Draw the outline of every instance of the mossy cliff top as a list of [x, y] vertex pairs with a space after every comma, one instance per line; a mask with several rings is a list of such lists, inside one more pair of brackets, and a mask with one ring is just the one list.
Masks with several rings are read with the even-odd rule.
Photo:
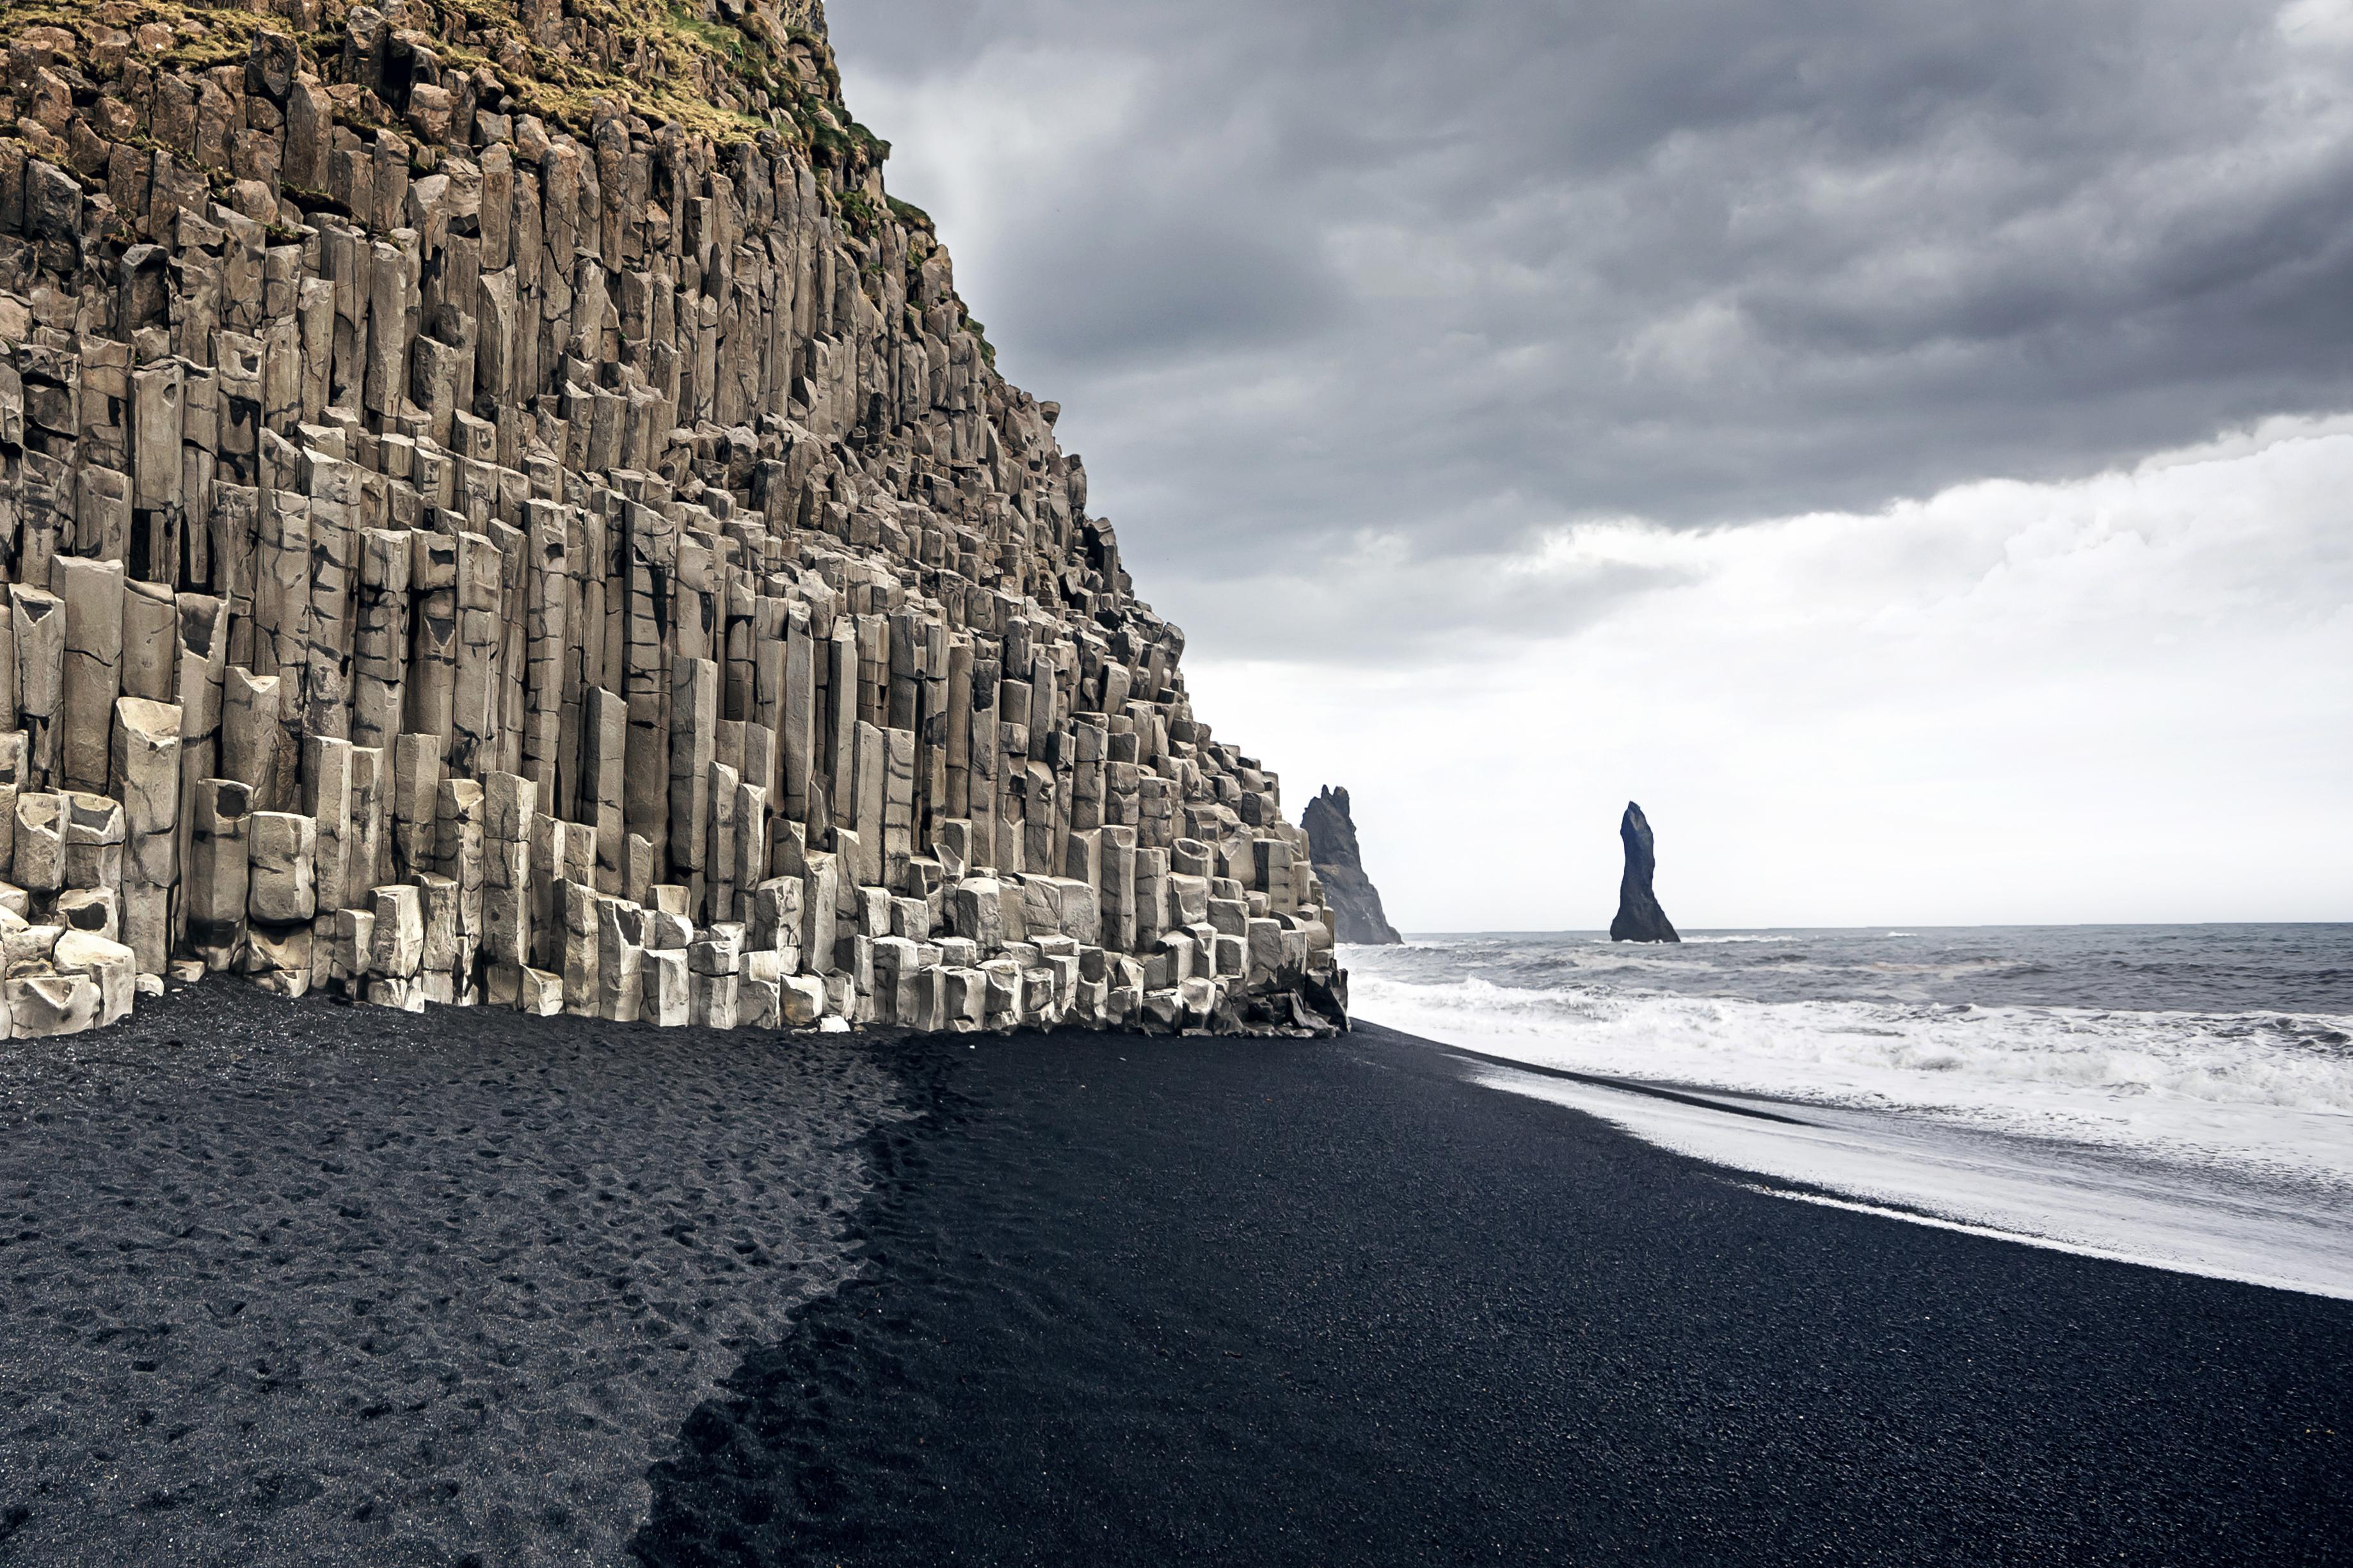
[[287, 40], [294, 70], [366, 93], [338, 94], [339, 109], [355, 121], [403, 120], [417, 85], [472, 97], [480, 111], [530, 114], [583, 135], [591, 130], [600, 101], [654, 122], [673, 121], [726, 142], [776, 131], [852, 174], [881, 163], [888, 147], [846, 116], [819, 0], [397, 0], [377, 6], [290, 0], [265, 10], [133, 0], [79, 5], [45, 1], [0, 6], [14, 53], [57, 76], [78, 104], [117, 95], [132, 112], [153, 74], [245, 66], [258, 36]]
[[374, 6], [332, 0], [284, 0], [266, 10], [159, 0], [37, 1], [0, 5], [10, 112], [0, 112], [0, 142], [74, 173], [89, 194], [102, 196], [120, 152], [164, 149], [246, 216], [290, 232], [321, 210], [367, 223], [329, 175], [335, 133], [394, 142], [417, 176], [502, 142], [526, 161], [567, 132], [593, 147], [655, 145], [704, 168], [725, 167], [734, 148], [807, 167], [843, 233], [871, 255], [888, 248], [925, 282], [906, 301], [919, 311], [946, 303], [992, 369], [996, 352], [954, 293], [950, 262], [927, 214], [886, 194], [881, 171], [891, 147], [848, 112], [819, 0], [394, 0]]

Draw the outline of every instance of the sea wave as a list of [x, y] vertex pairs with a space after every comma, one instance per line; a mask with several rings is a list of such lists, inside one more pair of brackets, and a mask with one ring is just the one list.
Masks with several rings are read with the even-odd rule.
[[2230, 1014], [1870, 1000], [1757, 1001], [1738, 997], [1671, 994], [1598, 984], [1512, 985], [1474, 974], [1415, 981], [1359, 967], [1351, 984], [1360, 1016], [1426, 1037], [1543, 1065], [1831, 1103], [1897, 1107], [2013, 1131], [2114, 1144], [2184, 1158], [2265, 1167], [2353, 1181], [2353, 1016], [2257, 1011]]

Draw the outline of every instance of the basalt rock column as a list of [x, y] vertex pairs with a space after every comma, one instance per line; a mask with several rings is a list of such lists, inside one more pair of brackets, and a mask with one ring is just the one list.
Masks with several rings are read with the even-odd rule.
[[1283, 821], [1279, 780], [1196, 714], [1180, 666], [1186, 638], [1144, 603], [1055, 428], [1060, 411], [1003, 381], [932, 221], [884, 190], [886, 146], [849, 116], [817, 0], [545, 0], [527, 12], [426, 0], [292, 0], [257, 11], [60, 1], [0, 47], [0, 929], [75, 932], [71, 944], [17, 934], [5, 974], [20, 1033], [56, 1033], [118, 1016], [123, 978], [235, 972], [290, 995], [317, 988], [401, 1007], [472, 1002], [672, 1024], [1333, 1028], [1345, 1024], [1330, 911], [1305, 833]]
[[1613, 942], [1680, 942], [1680, 938], [1666, 916], [1653, 890], [1655, 862], [1652, 832], [1639, 805], [1629, 802], [1620, 829], [1625, 854], [1620, 908], [1609, 930]]

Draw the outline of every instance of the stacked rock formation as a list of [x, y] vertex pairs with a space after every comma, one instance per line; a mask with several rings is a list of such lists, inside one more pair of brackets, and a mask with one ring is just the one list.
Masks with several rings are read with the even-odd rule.
[[1311, 862], [1325, 890], [1328, 906], [1334, 911], [1335, 934], [1338, 942], [1357, 944], [1398, 944], [1403, 939], [1387, 921], [1379, 893], [1364, 870], [1347, 790], [1326, 786], [1308, 804], [1301, 822], [1310, 842]]
[[1057, 409], [1005, 384], [927, 219], [883, 193], [883, 145], [846, 116], [817, 5], [721, 0], [702, 15], [596, 0], [364, 6], [277, 0], [270, 15], [114, 0], [14, 16], [5, 47], [15, 130], [0, 136], [0, 901], [7, 1023], [28, 1035], [116, 1018], [167, 973], [236, 972], [289, 995], [324, 986], [395, 1007], [454, 1002], [711, 1026], [878, 1021], [938, 1028], [1054, 1023], [1320, 1030], [1345, 1024], [1330, 914], [1273, 777], [1194, 716], [1178, 666], [1184, 637], [1134, 597], [1110, 524], [1089, 517], [1084, 468], [1054, 441]]

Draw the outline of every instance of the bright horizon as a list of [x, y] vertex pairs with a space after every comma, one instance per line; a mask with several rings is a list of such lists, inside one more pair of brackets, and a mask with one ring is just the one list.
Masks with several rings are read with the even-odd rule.
[[[1641, 590], [1609, 595], [1574, 629], [1500, 647], [1493, 666], [1440, 662], [1292, 671], [1226, 659], [1215, 645], [1187, 654], [1198, 706], [1221, 734], [1263, 738], [1293, 815], [1323, 783], [1348, 787], [1368, 872], [1399, 929], [1581, 929], [1609, 922], [1622, 863], [1616, 826], [1628, 799], [1641, 804], [1657, 837], [1659, 895], [1672, 920], [1698, 928], [2320, 921], [2353, 919], [2353, 542], [2342, 498], [2353, 494], [2353, 418], [2287, 422], [2066, 484], [1984, 481], [1874, 514], [1819, 513], [1694, 534], [1624, 521], [1568, 526], [1542, 540], [1514, 568], [1564, 598], [1632, 570], [1654, 574]], [[1448, 816], [1440, 806], [1469, 782], [1494, 809]], [[1562, 723], [1519, 722], [1550, 705]]]
[[[2353, 924], [2338, 921], [2226, 921], [1980, 922], [1958, 924], [1895, 921], [1841, 926], [1751, 926], [1731, 927], [1677, 926], [1685, 940], [1722, 935], [1872, 931], [1893, 935], [1924, 931], [2118, 929], [2189, 929], [2211, 926], [2246, 927], [2326, 927]], [[1607, 926], [1514, 930], [1421, 930], [1399, 927], [1400, 933], [1409, 942], [1419, 938], [1585, 936], [1607, 938]]]

